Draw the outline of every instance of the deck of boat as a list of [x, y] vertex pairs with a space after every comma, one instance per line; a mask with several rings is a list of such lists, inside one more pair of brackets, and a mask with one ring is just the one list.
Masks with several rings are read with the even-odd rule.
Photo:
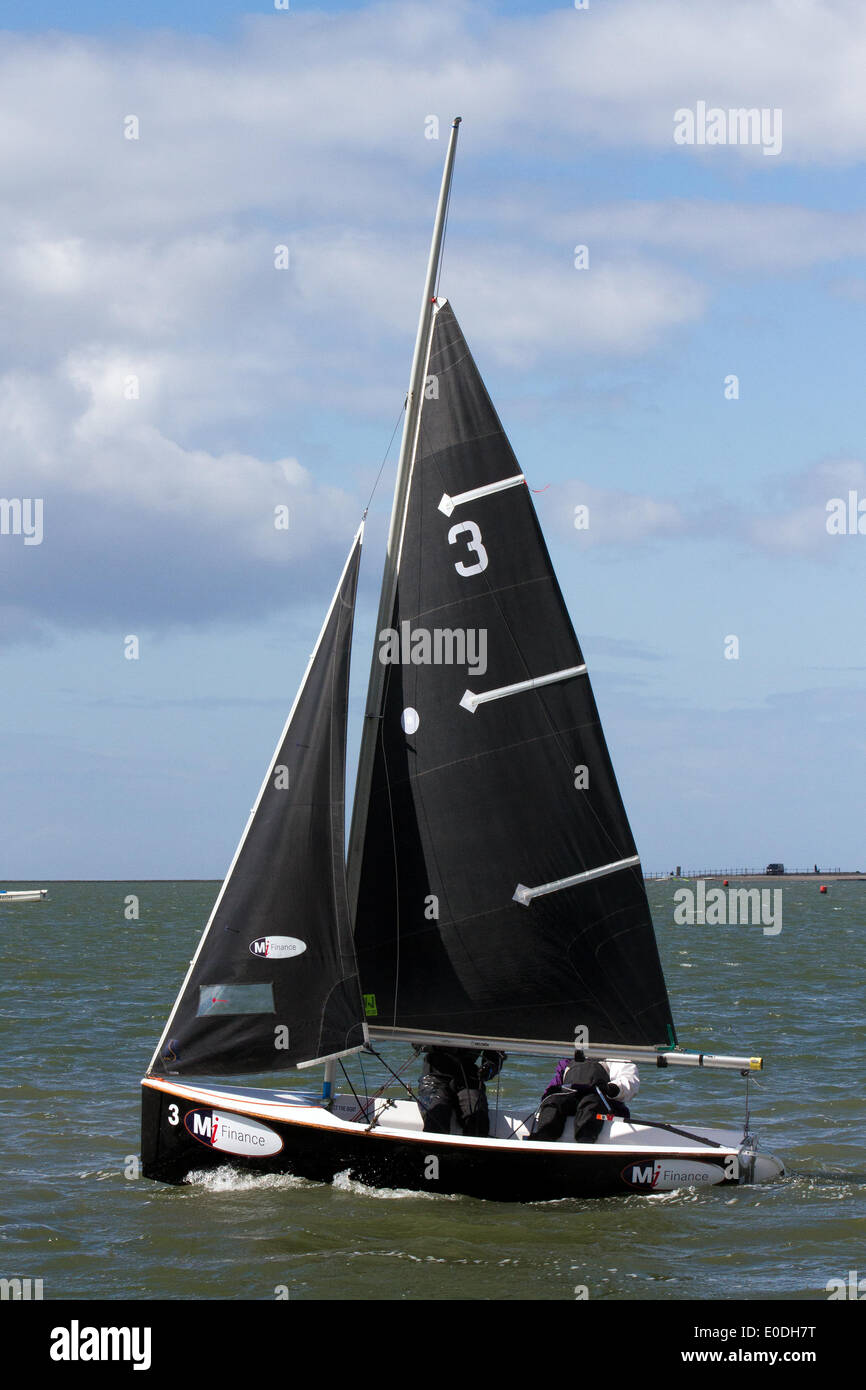
[[[319, 1093], [272, 1089], [175, 1082], [151, 1077], [145, 1083], [202, 1104], [222, 1103], [233, 1111], [266, 1120], [313, 1124], [336, 1129], [375, 1129], [377, 1133], [404, 1137], [433, 1137], [424, 1131], [419, 1107], [414, 1101], [340, 1094], [336, 1095], [330, 1107], [324, 1107]], [[517, 1142], [546, 1150], [551, 1142], [574, 1149], [597, 1151], [610, 1147], [643, 1147], [680, 1153], [685, 1149], [713, 1147], [736, 1156], [742, 1142], [742, 1132], [701, 1126], [668, 1131], [656, 1123], [616, 1118], [605, 1121], [597, 1140], [591, 1145], [574, 1143], [572, 1126], [567, 1122], [561, 1139], [555, 1141], [534, 1141], [530, 1133], [534, 1112], [520, 1117], [503, 1111], [490, 1113], [490, 1133], [485, 1142]], [[436, 1135], [436, 1140], [453, 1139], [461, 1143], [479, 1143], [478, 1138], [464, 1136], [454, 1117], [450, 1136]]]

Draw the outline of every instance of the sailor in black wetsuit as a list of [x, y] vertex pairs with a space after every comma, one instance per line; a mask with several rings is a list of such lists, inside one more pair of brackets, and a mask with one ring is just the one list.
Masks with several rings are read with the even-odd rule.
[[456, 1115], [464, 1136], [487, 1137], [489, 1133], [489, 1113], [484, 1083], [498, 1074], [505, 1059], [505, 1054], [497, 1051], [486, 1051], [479, 1054], [475, 1049], [421, 1048], [425, 1061], [424, 1071], [418, 1087], [418, 1098], [425, 1132], [450, 1133], [452, 1115]]

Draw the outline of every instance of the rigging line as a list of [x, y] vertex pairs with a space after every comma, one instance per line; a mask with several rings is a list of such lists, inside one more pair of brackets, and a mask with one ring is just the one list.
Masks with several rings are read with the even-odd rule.
[[608, 1098], [605, 1097], [600, 1087], [597, 1084], [594, 1088], [597, 1096], [602, 1104], [603, 1115], [608, 1115], [613, 1118], [612, 1114], [610, 1111]]
[[[387, 1077], [368, 1098], [373, 1101], [379, 1100], [389, 1082]], [[364, 1079], [364, 1092], [367, 1096], [367, 1085], [365, 1075], [363, 1068], [363, 1062], [359, 1054], [359, 1061]], [[367, 1116], [363, 1109], [359, 1109], [353, 1118], [353, 1122], [358, 1120], [362, 1115], [366, 1120]], [[400, 1071], [404, 1070], [410, 1063], [413, 1058], [409, 1057], [400, 1069]], [[406, 1085], [400, 1077], [400, 1072], [395, 1074], [401, 1085]], [[394, 1103], [388, 1099], [387, 1104], [390, 1105]], [[372, 1048], [368, 1047], [367, 1050], [372, 1052]]]
[[400, 909], [399, 886], [399, 866], [396, 842], [396, 831], [387, 752], [385, 741], [385, 717], [390, 689], [391, 673], [390, 668], [386, 674], [381, 706], [383, 714], [375, 716], [379, 719], [379, 735], [382, 753], [382, 763], [388, 799], [388, 807], [394, 867], [395, 923], [396, 956], [395, 963], [392, 1027], [397, 1028], [397, 1012], [400, 965]]
[[364, 511], [364, 516], [366, 516], [377, 488], [392, 447], [395, 437], [400, 425], [406, 409], [408, 397], [404, 400], [388, 445]]
[[[418, 1098], [409, 1085], [396, 1071], [395, 1073], [383, 1056], [373, 1047], [369, 1045], [368, 1049], [380, 1062], [391, 1075], [396, 1082], [404, 1088], [409, 1096], [415, 1103], [420, 1105]], [[410, 1056], [404, 1064], [404, 1067], [409, 1065], [414, 1058]]]
[[[426, 802], [419, 785], [417, 807], [419, 814], [423, 814], [424, 822], [427, 829], [430, 852], [441, 886], [438, 896], [445, 899], [449, 920], [454, 921], [448, 894], [447, 876], [442, 874], [435, 839], [430, 833], [429, 815]], [[414, 608], [416, 613], [421, 614], [422, 573], [419, 565], [416, 576]], [[419, 417], [418, 438], [415, 461], [421, 449], [421, 440], [424, 423], [423, 400]], [[417, 669], [414, 674], [414, 685], [410, 698], [414, 701], [417, 697], [417, 684], [421, 673]], [[398, 901], [398, 917], [397, 946], [398, 956], [396, 964], [397, 975], [399, 975], [399, 954], [400, 944], [399, 921], [399, 898]], [[397, 987], [395, 979], [393, 1026], [397, 1027]], [[441, 932], [440, 928], [441, 911], [432, 926], [441, 942]], [[414, 472], [413, 462], [413, 478], [410, 484], [410, 492], [407, 496], [407, 517]], [[392, 817], [392, 838], [396, 857], [396, 838], [393, 834], [393, 815]], [[388, 675], [389, 689], [391, 676], [390, 671]], [[440, 468], [439, 473], [440, 481], [443, 481]], [[388, 784], [390, 798], [390, 780]], [[417, 772], [412, 774], [417, 777]]]
[[529, 1112], [524, 1119], [514, 1126], [511, 1135], [508, 1136], [509, 1139], [516, 1139], [521, 1129], [525, 1128], [527, 1131], [527, 1136], [531, 1139], [533, 1131], [529, 1130], [528, 1121], [536, 1117], [540, 1108], [540, 1105]]
[[626, 1121], [623, 1116], [614, 1118], [623, 1118], [624, 1123], [634, 1126], [659, 1129], [686, 1138], [695, 1140], [710, 1147], [722, 1149], [730, 1146], [714, 1140], [707, 1136], [694, 1133], [667, 1123], [647, 1120], [630, 1118]]
[[453, 184], [453, 180], [449, 182], [440, 248], [439, 262], [437, 270], [437, 276], [434, 294], [434, 299], [438, 300], [444, 257], [447, 230]]
[[463, 1086], [464, 1091], [469, 1095], [474, 1091], [477, 1096], [477, 1100], [472, 1105], [469, 1114], [473, 1115], [478, 1111], [484, 1088], [484, 1083], [480, 1073], [480, 1069], [473, 1067], [473, 1071], [476, 1071], [478, 1076], [478, 1087], [476, 1088], [470, 1085], [470, 1079], [467, 1072], [467, 1065], [461, 1060], [459, 1064], [464, 1085]]
[[356, 1091], [342, 1059], [340, 1059], [340, 1066], [346, 1081], [352, 1093], [358, 1107], [358, 1114], [362, 1115], [366, 1121], [368, 1118], [368, 1114]]

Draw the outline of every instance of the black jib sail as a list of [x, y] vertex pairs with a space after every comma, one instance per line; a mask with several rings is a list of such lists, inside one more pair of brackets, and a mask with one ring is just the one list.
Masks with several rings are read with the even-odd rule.
[[165, 1074], [235, 1074], [288, 1068], [309, 1060], [348, 1051], [364, 1043], [364, 1024], [346, 895], [344, 848], [344, 779], [350, 651], [361, 542], [359, 530], [308, 668], [242, 839], [154, 1059], [151, 1070]]
[[390, 632], [377, 634], [386, 675], [362, 857], [355, 940], [369, 1026], [376, 1035], [389, 1028], [483, 1040], [553, 1041], [572, 1045], [576, 1034], [591, 1044], [669, 1046], [676, 1040], [637, 854], [609, 757], [585, 667], [524, 480], [450, 307], [440, 302], [432, 331], [427, 380], [399, 560], [397, 598]]

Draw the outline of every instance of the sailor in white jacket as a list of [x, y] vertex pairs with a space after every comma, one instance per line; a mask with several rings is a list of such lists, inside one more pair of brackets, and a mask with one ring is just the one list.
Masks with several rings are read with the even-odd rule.
[[551, 1082], [545, 1091], [535, 1124], [529, 1137], [535, 1140], [556, 1140], [562, 1135], [567, 1117], [575, 1116], [575, 1138], [577, 1142], [593, 1142], [602, 1127], [602, 1118], [598, 1111], [600, 1093], [609, 1102], [609, 1112], [628, 1119], [627, 1101], [637, 1093], [639, 1086], [638, 1067], [632, 1062], [607, 1059], [603, 1062], [587, 1062], [579, 1050], [572, 1059], [562, 1058]]
[[[605, 1059], [604, 1064], [610, 1075], [610, 1085], [617, 1088], [612, 1097], [621, 1102], [626, 1103], [637, 1094], [640, 1084], [637, 1065], [633, 1062], [610, 1059]], [[605, 1092], [610, 1095], [610, 1091]]]

